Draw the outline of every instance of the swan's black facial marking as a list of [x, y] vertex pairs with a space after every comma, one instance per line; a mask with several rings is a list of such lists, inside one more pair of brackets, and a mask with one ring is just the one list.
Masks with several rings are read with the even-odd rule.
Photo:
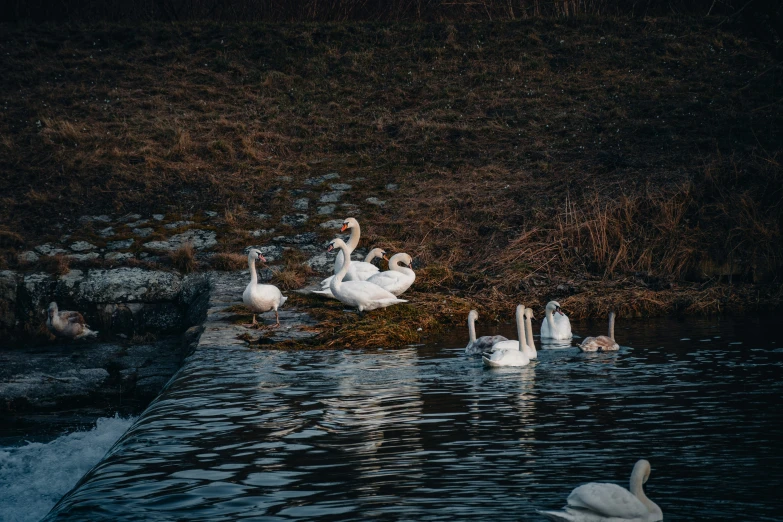
[[331, 252], [334, 248], [334, 243], [329, 243], [326, 250], [328, 251], [326, 252]]

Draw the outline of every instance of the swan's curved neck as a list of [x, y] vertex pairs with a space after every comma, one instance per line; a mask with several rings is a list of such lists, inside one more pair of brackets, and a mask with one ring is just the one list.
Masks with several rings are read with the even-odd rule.
[[530, 317], [526, 317], [525, 322], [527, 331], [526, 334], [526, 339], [528, 350], [533, 358], [537, 355], [532, 332], [532, 320]]
[[551, 309], [546, 309], [546, 319], [550, 329], [550, 334], [554, 334], [555, 329], [556, 327], [554, 322], [553, 313]]
[[469, 315], [468, 320], [469, 338], [470, 342], [475, 342], [476, 340], [475, 323], [475, 319], [473, 315]]
[[524, 308], [518, 308], [516, 314], [517, 330], [518, 328], [519, 347], [520, 351], [526, 351], [527, 349], [525, 329], [524, 325], [525, 323], [523, 315], [524, 315]]
[[646, 496], [643, 487], [643, 477], [641, 473], [632, 475], [631, 479], [630, 488], [631, 493], [639, 499], [647, 508], [652, 513], [662, 513], [660, 508]]
[[610, 314], [609, 321], [609, 327], [608, 332], [609, 336], [612, 340], [613, 342], [615, 339], [614, 331], [615, 321], [615, 316], [614, 314]]
[[255, 261], [253, 258], [253, 256], [249, 256], [248, 259], [249, 268], [250, 270], [251, 284], [255, 285], [259, 282], [258, 281], [255, 265]]
[[349, 239], [347, 243], [348, 249], [348, 253], [345, 253], [346, 257], [349, 257], [350, 252], [353, 252], [358, 245], [360, 237], [360, 227], [358, 222], [351, 227], [351, 233]]
[[350, 251], [348, 246], [344, 243], [339, 247], [344, 255], [344, 262], [340, 270], [335, 274], [331, 284], [332, 288], [339, 288], [342, 284], [343, 279], [347, 273], [351, 263], [350, 256]]

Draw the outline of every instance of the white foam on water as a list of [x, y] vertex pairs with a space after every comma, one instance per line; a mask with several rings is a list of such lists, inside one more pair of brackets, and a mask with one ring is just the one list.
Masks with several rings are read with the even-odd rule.
[[57, 501], [75, 485], [84, 474], [97, 464], [116, 441], [134, 422], [136, 418], [121, 418], [117, 416], [97, 419], [95, 428], [88, 431], [77, 431], [60, 437], [48, 443], [30, 443], [17, 447], [0, 447], [0, 517], [5, 522], [16, 522], [37, 521], [47, 514]]

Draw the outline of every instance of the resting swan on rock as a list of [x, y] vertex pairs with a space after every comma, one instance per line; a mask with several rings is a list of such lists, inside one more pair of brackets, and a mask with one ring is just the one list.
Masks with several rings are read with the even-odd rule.
[[345, 262], [340, 270], [331, 281], [330, 288], [334, 297], [345, 304], [356, 308], [361, 312], [389, 306], [395, 304], [407, 302], [407, 300], [400, 299], [387, 290], [367, 281], [343, 281], [350, 268], [351, 262], [348, 247], [343, 240], [338, 238], [330, 242], [327, 248], [329, 252], [339, 247], [344, 254]]
[[588, 483], [575, 488], [567, 498], [567, 504], [562, 511], [539, 511], [537, 512], [553, 522], [657, 522], [663, 520], [662, 510], [645, 495], [643, 485], [648, 480], [651, 469], [650, 464], [647, 460], [641, 459], [634, 466], [630, 481], [630, 491], [615, 484], [609, 483]]
[[[389, 270], [376, 273], [366, 280], [387, 290], [396, 296], [398, 296], [405, 292], [413, 283], [416, 277], [415, 272], [410, 268], [412, 264], [412, 260], [411, 256], [405, 253], [398, 253], [389, 258]], [[399, 263], [407, 264], [407, 267], [400, 267]]]
[[53, 301], [49, 304], [46, 324], [49, 330], [56, 336], [77, 340], [92, 337], [97, 337], [98, 331], [90, 330], [81, 313], [76, 311], [59, 311], [57, 303]]
[[484, 365], [491, 368], [502, 367], [521, 367], [529, 364], [530, 360], [526, 353], [526, 339], [523, 315], [525, 309], [524, 305], [519, 304], [516, 310], [516, 319], [519, 341], [502, 341], [493, 345], [491, 354], [485, 354], [482, 358]]
[[[352, 230], [347, 244], [348, 248], [348, 254], [344, 254], [341, 249], [337, 254], [334, 264], [333, 273], [336, 275], [342, 267], [346, 258], [350, 258], [350, 254], [355, 250], [360, 240], [361, 230], [358, 222], [353, 216], [345, 219], [339, 231], [343, 232], [348, 229]], [[376, 257], [383, 257], [376, 254], [382, 249], [373, 249], [368, 255], [363, 262], [354, 262], [352, 267], [345, 277], [344, 281], [361, 280], [365, 280], [374, 274], [379, 272], [379, 268], [370, 262]], [[324, 295], [329, 295], [322, 291], [329, 290], [333, 275], [321, 281], [319, 294]]]
[[471, 310], [468, 315], [469, 342], [465, 349], [465, 355], [480, 355], [491, 350], [492, 346], [503, 341], [509, 341], [506, 337], [500, 335], [476, 337], [475, 326], [475, 322], [478, 318], [478, 314], [476, 310]]
[[615, 314], [612, 310], [609, 314], [608, 336], [586, 337], [579, 346], [581, 350], [586, 352], [609, 351], [619, 350], [619, 346], [614, 339], [614, 334]]
[[255, 315], [273, 310], [275, 313], [276, 323], [272, 326], [279, 327], [280, 325], [278, 307], [282, 305], [287, 299], [276, 286], [267, 284], [258, 284], [258, 280], [255, 265], [256, 261], [266, 261], [261, 252], [257, 249], [251, 249], [248, 254], [248, 262], [251, 279], [243, 293], [243, 302], [253, 313], [253, 318], [252, 323], [244, 325], [247, 327], [257, 327], [258, 323]]
[[[386, 259], [386, 252], [380, 248], [374, 248], [368, 253], [363, 262], [357, 261], [352, 261], [347, 274], [345, 280], [350, 281], [362, 281], [367, 279], [371, 276], [380, 274], [379, 269], [372, 262], [375, 258], [382, 259]], [[331, 276], [321, 281], [321, 289], [313, 291], [313, 293], [327, 297], [334, 298], [330, 288], [331, 282], [335, 276]], [[355, 264], [359, 266], [359, 269], [354, 269]]]
[[571, 326], [568, 317], [561, 311], [559, 303], [555, 301], [550, 301], [546, 306], [546, 315], [541, 327], [541, 338], [564, 340], [568, 340], [572, 338]]

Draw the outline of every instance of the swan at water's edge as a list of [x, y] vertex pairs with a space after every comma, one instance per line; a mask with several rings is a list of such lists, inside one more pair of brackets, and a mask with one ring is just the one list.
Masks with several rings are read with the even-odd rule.
[[506, 340], [493, 345], [491, 354], [485, 354], [482, 358], [483, 364], [491, 368], [498, 367], [519, 367], [528, 365], [530, 361], [529, 357], [525, 354], [526, 349], [524, 319], [523, 317], [525, 308], [521, 303], [516, 309], [516, 319], [519, 341]]
[[609, 483], [588, 483], [575, 488], [567, 498], [567, 504], [562, 511], [538, 511], [538, 513], [555, 522], [657, 522], [663, 520], [662, 510], [645, 495], [643, 485], [649, 478], [651, 467], [647, 460], [642, 459], [637, 461], [633, 469], [630, 480], [630, 491], [615, 484]]
[[344, 252], [345, 262], [341, 269], [334, 277], [331, 282], [330, 288], [335, 298], [346, 304], [357, 308], [360, 312], [389, 306], [394, 304], [407, 302], [407, 300], [400, 299], [390, 292], [372, 283], [365, 281], [343, 281], [344, 277], [350, 268], [351, 262], [348, 247], [343, 240], [338, 238], [329, 243], [326, 251], [331, 251], [335, 248], [339, 248]]
[[[335, 259], [333, 270], [334, 276], [338, 273], [344, 264], [346, 257], [350, 258], [350, 254], [355, 250], [358, 245], [361, 234], [361, 229], [357, 219], [350, 217], [344, 220], [340, 230], [342, 232], [350, 228], [351, 232], [347, 245], [348, 249], [347, 255], [339, 251]], [[371, 263], [379, 249], [373, 249], [368, 255], [363, 262], [355, 262], [350, 270], [346, 275], [344, 281], [359, 280], [365, 280], [380, 270]], [[325, 292], [329, 290], [333, 276], [331, 276], [321, 281], [319, 294], [332, 296]]]
[[541, 330], [541, 338], [557, 339], [564, 340], [572, 338], [571, 326], [568, 317], [561, 311], [559, 303], [555, 301], [550, 301], [546, 306], [546, 316], [542, 323]]
[[[413, 283], [416, 277], [415, 272], [410, 268], [412, 264], [412, 257], [406, 253], [397, 253], [388, 260], [389, 270], [377, 273], [369, 277], [367, 281], [377, 285], [385, 289], [398, 296], [405, 292]], [[407, 264], [407, 267], [400, 267], [399, 263]]]
[[252, 323], [244, 325], [250, 327], [257, 327], [258, 323], [256, 319], [256, 314], [263, 313], [274, 309], [276, 321], [275, 327], [280, 326], [278, 309], [287, 299], [276, 286], [267, 284], [258, 284], [257, 275], [255, 265], [256, 260], [262, 261], [266, 261], [261, 252], [257, 249], [251, 249], [248, 254], [248, 262], [251, 279], [243, 293], [243, 302], [253, 313], [253, 318]]
[[583, 351], [589, 352], [602, 351], [608, 351], [619, 350], [619, 346], [616, 342], [614, 336], [615, 314], [612, 310], [609, 314], [608, 336], [586, 337], [578, 347]]
[[49, 304], [46, 324], [49, 330], [56, 336], [77, 340], [92, 337], [97, 337], [98, 331], [90, 330], [81, 313], [77, 311], [59, 311], [57, 303], [53, 301]]
[[475, 322], [478, 318], [478, 314], [476, 310], [471, 310], [468, 315], [469, 342], [465, 349], [465, 355], [480, 355], [485, 352], [491, 350], [493, 345], [502, 341], [509, 341], [506, 337], [500, 335], [476, 337], [475, 326]]

